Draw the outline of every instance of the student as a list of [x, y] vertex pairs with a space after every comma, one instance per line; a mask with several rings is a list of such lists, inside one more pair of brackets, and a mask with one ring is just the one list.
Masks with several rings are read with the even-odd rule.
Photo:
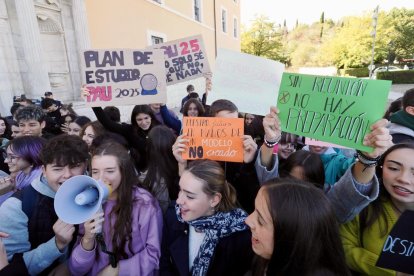
[[9, 233], [9, 237], [3, 241], [10, 261], [14, 254], [21, 253], [28, 271], [32, 275], [42, 274], [46, 275], [59, 265], [60, 258], [68, 254], [68, 246], [72, 239], [75, 227], [58, 219], [54, 209], [54, 197], [61, 184], [72, 176], [84, 174], [88, 157], [87, 145], [78, 137], [66, 135], [51, 138], [42, 149], [40, 155], [42, 163], [42, 175], [32, 181], [31, 185], [10, 197], [0, 207], [0, 232]]
[[41, 106], [42, 108], [46, 114], [46, 123], [45, 130], [56, 135], [58, 135], [62, 133], [61, 128], [62, 120], [61, 116], [60, 107], [56, 105], [56, 103], [53, 99], [47, 98], [43, 100], [42, 99]]
[[[103, 204], [103, 212], [99, 212], [81, 226], [79, 230], [79, 236], [70, 258], [69, 265], [70, 272], [74, 275], [123, 275], [154, 275], [159, 263], [162, 228], [162, 212], [155, 198], [153, 198], [149, 192], [137, 187], [138, 182], [133, 165], [126, 149], [118, 143], [102, 144], [94, 151], [91, 162], [91, 174], [93, 178], [109, 185], [112, 191], [106, 203]], [[102, 234], [96, 235], [98, 229], [102, 229]]]
[[2, 144], [4, 144], [3, 140], [4, 141], [7, 141], [11, 139], [11, 129], [9, 124], [6, 118], [0, 117], [0, 139], [3, 139]]
[[59, 110], [60, 112], [62, 117], [70, 114], [77, 116], [78, 116], [78, 115], [73, 108], [73, 104], [71, 103], [69, 104], [62, 104]]
[[16, 120], [19, 126], [20, 130], [23, 136], [24, 135], [41, 136], [47, 139], [52, 137], [52, 134], [45, 132], [43, 135], [42, 132], [46, 125], [46, 115], [40, 107], [32, 105], [29, 106], [26, 106], [18, 110], [16, 114]]
[[45, 99], [53, 99], [57, 107], [61, 107], [62, 105], [62, 104], [59, 100], [55, 100], [54, 97], [53, 93], [51, 91], [47, 91], [44, 93]]
[[81, 135], [81, 131], [84, 125], [92, 121], [87, 117], [85, 116], [78, 116], [73, 122], [69, 123], [68, 128], [67, 134], [70, 135], [80, 136]]
[[30, 185], [33, 180], [39, 177], [42, 172], [41, 166], [42, 164], [39, 155], [46, 142], [46, 140], [40, 137], [32, 136], [22, 136], [24, 137], [19, 137], [10, 141], [6, 149], [5, 162], [8, 166], [11, 174], [9, 180], [13, 189], [9, 192], [0, 196], [0, 205], [16, 191], [24, 188]]
[[11, 124], [11, 139], [13, 139], [22, 135], [20, 129], [20, 128], [16, 121], [13, 120]]
[[197, 99], [191, 99], [187, 100], [183, 107], [183, 116], [192, 117], [201, 117], [205, 116], [205, 110], [201, 102]]
[[178, 196], [179, 187], [178, 184], [179, 178], [177, 162], [171, 150], [172, 146], [175, 142], [176, 136], [170, 129], [165, 126], [156, 126], [149, 132], [147, 145], [148, 163], [148, 170], [144, 173], [145, 177], [143, 181], [143, 187], [152, 193], [157, 199], [160, 204], [162, 211], [165, 213], [171, 201], [176, 200]]
[[247, 214], [236, 206], [236, 194], [234, 188], [226, 181], [224, 171], [217, 162], [208, 160], [196, 160], [184, 171], [179, 182], [180, 192], [175, 206], [170, 206], [166, 214], [163, 235], [163, 250], [161, 260], [160, 275], [243, 275], [249, 270], [253, 255], [250, 245], [251, 236], [244, 222]]
[[[413, 174], [414, 162], [414, 143], [403, 143], [394, 145], [385, 152], [377, 164], [377, 160], [371, 161], [372, 165], [368, 170], [371, 178], [375, 178], [375, 165], [377, 165], [378, 178], [380, 179], [380, 196], [359, 214], [360, 215], [350, 222], [341, 226], [341, 233], [347, 264], [354, 271], [360, 274], [380, 276], [385, 275], [396, 275], [396, 271], [393, 271], [375, 266], [377, 260], [382, 251], [386, 238], [402, 213], [406, 210], [414, 211], [414, 178]], [[413, 228], [408, 231], [414, 231]]]
[[93, 110], [100, 123], [104, 126], [106, 130], [121, 134], [129, 143], [130, 147], [134, 148], [137, 155], [133, 156], [136, 165], [138, 170], [142, 171], [146, 170], [147, 165], [146, 152], [147, 139], [149, 131], [155, 126], [159, 124], [155, 118], [152, 111], [148, 105], [136, 105], [133, 109], [131, 115], [131, 124], [119, 124], [114, 122], [109, 119], [100, 107], [94, 107]]
[[119, 108], [118, 108], [114, 106], [106, 106], [103, 110], [109, 119], [117, 123], [121, 123], [121, 116]]
[[[178, 117], [172, 109], [168, 109], [166, 105], [167, 104], [163, 104], [157, 103], [155, 104], [149, 104], [150, 107], [155, 117], [159, 123], [160, 124], [165, 125], [175, 130], [176, 132], [176, 127], [174, 123], [174, 121], [179, 121]], [[180, 129], [179, 128], [177, 133], [179, 133]]]
[[70, 123], [74, 121], [77, 117], [76, 115], [72, 114], [65, 114], [67, 115], [62, 115], [61, 120], [61, 130], [62, 132], [67, 134], [68, 132], [68, 128]]
[[302, 180], [312, 183], [317, 187], [323, 190], [325, 181], [324, 167], [319, 155], [308, 151], [300, 150], [295, 152], [288, 157], [279, 168], [279, 176], [282, 178], [287, 177], [291, 177]]
[[[240, 204], [245, 211], [250, 212], [254, 210], [254, 199], [260, 187], [255, 168], [255, 163], [257, 152], [257, 145], [250, 135], [242, 135], [244, 155], [243, 163], [227, 162], [221, 162], [225, 170], [226, 179], [233, 185], [237, 192], [237, 197]], [[210, 108], [211, 117], [228, 118], [238, 118], [238, 109], [233, 102], [222, 99], [214, 101]], [[187, 148], [187, 144], [190, 140], [184, 135], [179, 135], [172, 149], [179, 165], [179, 170], [180, 174], [187, 166], [187, 160], [182, 160], [182, 154]]]
[[346, 266], [343, 249], [341, 243], [338, 226], [335, 215], [330, 203], [321, 190], [314, 187], [309, 183], [305, 183], [298, 180], [286, 179], [268, 181], [260, 190], [255, 201], [255, 211], [246, 219], [246, 223], [250, 228], [252, 235], [251, 243], [254, 252], [259, 256], [253, 271], [253, 275], [338, 275], [350, 275]]
[[91, 146], [92, 142], [97, 136], [102, 135], [105, 133], [105, 129], [99, 121], [92, 121], [94, 122], [90, 122], [84, 125], [80, 133], [80, 137], [81, 137], [83, 141], [85, 141], [89, 148]]
[[192, 84], [188, 84], [190, 85], [187, 85], [186, 89], [187, 95], [183, 98], [182, 98], [180, 110], [180, 113], [183, 113], [183, 107], [187, 100], [188, 101], [190, 98], [189, 94], [194, 92], [195, 90], [194, 86]]
[[395, 144], [405, 142], [414, 142], [414, 87], [405, 92], [402, 98], [401, 102], [402, 106], [401, 110], [394, 113], [390, 116], [390, 120], [391, 124], [389, 126], [390, 132], [393, 137], [393, 141]]
[[[134, 160], [136, 168], [141, 172], [146, 170], [147, 164], [146, 152], [147, 136], [152, 127], [160, 124], [156, 119], [152, 110], [148, 105], [136, 105], [131, 112], [131, 124], [119, 124], [110, 120], [101, 107], [93, 107], [92, 109], [100, 123], [104, 126], [106, 130], [122, 135], [128, 142], [130, 147], [134, 149], [132, 156]], [[85, 98], [90, 95], [87, 87], [83, 86], [81, 89], [81, 97]]]

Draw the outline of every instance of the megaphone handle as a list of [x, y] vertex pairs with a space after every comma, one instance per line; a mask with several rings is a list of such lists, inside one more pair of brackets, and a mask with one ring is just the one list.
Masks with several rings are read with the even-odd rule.
[[[103, 222], [101, 222], [101, 223], [95, 226], [95, 231], [94, 231], [97, 235], [102, 233]], [[102, 204], [96, 213], [102, 213], [100, 212], [104, 213], [102, 206]]]

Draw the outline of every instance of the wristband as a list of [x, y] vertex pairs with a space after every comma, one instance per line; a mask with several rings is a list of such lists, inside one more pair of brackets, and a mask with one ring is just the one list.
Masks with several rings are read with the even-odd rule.
[[357, 150], [355, 156], [361, 164], [365, 166], [364, 170], [369, 167], [373, 167], [376, 166], [381, 158], [381, 156], [375, 157], [377, 158], [372, 158], [365, 155], [361, 152], [362, 151]]
[[269, 143], [276, 143], [276, 145], [279, 141], [281, 137], [281, 135], [280, 135], [276, 138], [272, 139], [268, 139], [267, 135], [265, 133], [264, 137], [264, 141], [265, 140]]
[[266, 140], [266, 138], [264, 138], [264, 143], [266, 147], [270, 148], [274, 148], [274, 146], [278, 144], [279, 141], [278, 140], [276, 141], [271, 142], [271, 141]]

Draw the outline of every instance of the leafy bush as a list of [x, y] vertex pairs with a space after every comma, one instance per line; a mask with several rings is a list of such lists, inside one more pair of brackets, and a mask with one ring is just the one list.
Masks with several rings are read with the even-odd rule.
[[341, 69], [339, 70], [339, 74], [342, 76], [346, 76], [363, 77], [368, 77], [369, 75], [369, 71], [367, 67], [363, 67], [365, 68], [353, 68]]
[[403, 70], [399, 71], [390, 71], [378, 72], [376, 76], [377, 80], [391, 80], [393, 84], [407, 84], [414, 83], [414, 70]]

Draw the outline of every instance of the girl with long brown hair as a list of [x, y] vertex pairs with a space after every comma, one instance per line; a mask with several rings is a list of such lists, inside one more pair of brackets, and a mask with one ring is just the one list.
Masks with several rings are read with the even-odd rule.
[[[158, 266], [159, 261], [162, 224], [162, 214], [158, 202], [149, 192], [137, 186], [138, 182], [132, 161], [126, 149], [118, 143], [107, 143], [96, 148], [92, 154], [91, 165], [91, 175], [94, 179], [99, 180], [109, 186], [111, 191], [107, 201], [103, 205], [103, 212], [99, 212], [79, 228], [80, 236], [70, 258], [69, 267], [72, 275], [93, 275], [109, 273], [113, 275], [153, 275]], [[97, 235], [101, 229], [102, 233]]]

